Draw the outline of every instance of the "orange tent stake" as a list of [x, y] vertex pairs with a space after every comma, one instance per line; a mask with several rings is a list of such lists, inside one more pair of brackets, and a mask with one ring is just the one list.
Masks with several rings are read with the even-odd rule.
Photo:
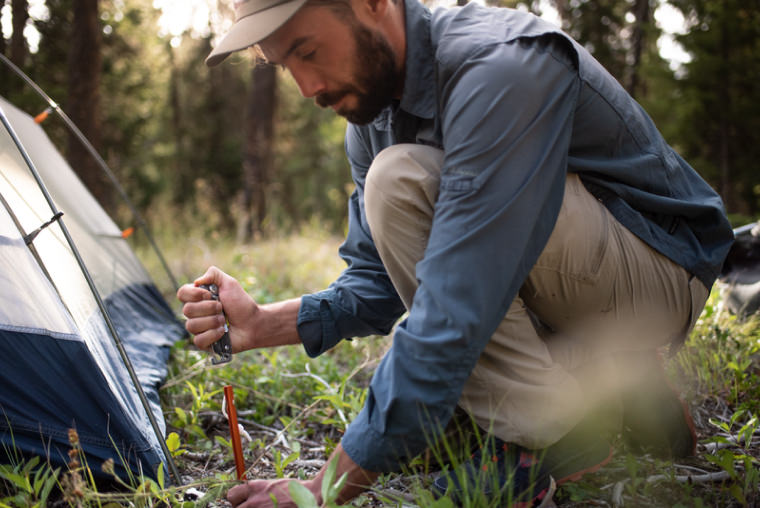
[[227, 412], [230, 430], [231, 441], [232, 445], [238, 481], [246, 479], [241, 441], [237, 418], [236, 410], [234, 404], [233, 388], [229, 385], [224, 387], [224, 394], [226, 401]]

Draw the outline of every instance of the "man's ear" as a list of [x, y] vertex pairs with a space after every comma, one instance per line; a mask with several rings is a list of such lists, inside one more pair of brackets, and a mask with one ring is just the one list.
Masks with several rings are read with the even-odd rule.
[[366, 14], [374, 18], [379, 19], [383, 17], [388, 9], [388, 4], [393, 0], [357, 0], [356, 4], [358, 8], [363, 9]]

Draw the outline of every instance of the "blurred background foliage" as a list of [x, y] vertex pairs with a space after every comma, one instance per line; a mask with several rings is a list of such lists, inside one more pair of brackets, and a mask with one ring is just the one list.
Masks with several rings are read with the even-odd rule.
[[[2, 27], [0, 50], [44, 89], [69, 115], [93, 142], [151, 226], [246, 241], [280, 232], [295, 232], [309, 224], [339, 235], [345, 227], [345, 204], [351, 188], [349, 168], [343, 153], [344, 120], [302, 98], [290, 77], [280, 69], [253, 65], [253, 56], [243, 51], [211, 70], [202, 63], [225, 22], [232, 18], [231, 2], [208, 0], [0, 0]], [[498, 0], [490, 3], [546, 14], [591, 51], [649, 112], [669, 142], [720, 192], [735, 223], [747, 222], [758, 215], [760, 198], [760, 0]], [[130, 225], [130, 216], [100, 175], [77, 149], [60, 121], [52, 117], [43, 124], [87, 184], [123, 227]], [[0, 66], [0, 94], [33, 115], [47, 106], [5, 66]], [[686, 53], [680, 64], [661, 57], [664, 32], [656, 15], [664, 9], [682, 15], [683, 24], [674, 37]], [[182, 29], [167, 28], [179, 14], [196, 18]]]

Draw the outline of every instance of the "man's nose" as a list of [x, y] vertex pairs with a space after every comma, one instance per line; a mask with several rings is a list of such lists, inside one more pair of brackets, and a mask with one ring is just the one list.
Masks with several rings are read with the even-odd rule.
[[325, 83], [320, 74], [312, 70], [291, 67], [289, 69], [298, 86], [300, 93], [306, 98], [311, 98], [319, 94], [325, 90]]

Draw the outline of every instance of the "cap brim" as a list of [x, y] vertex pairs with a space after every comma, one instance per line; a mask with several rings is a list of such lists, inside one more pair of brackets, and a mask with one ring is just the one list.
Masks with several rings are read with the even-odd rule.
[[225, 35], [205, 60], [207, 66], [212, 67], [219, 64], [233, 52], [245, 49], [263, 40], [276, 30], [295, 14], [307, 0], [293, 0], [281, 3], [269, 8], [255, 13], [238, 20]]

